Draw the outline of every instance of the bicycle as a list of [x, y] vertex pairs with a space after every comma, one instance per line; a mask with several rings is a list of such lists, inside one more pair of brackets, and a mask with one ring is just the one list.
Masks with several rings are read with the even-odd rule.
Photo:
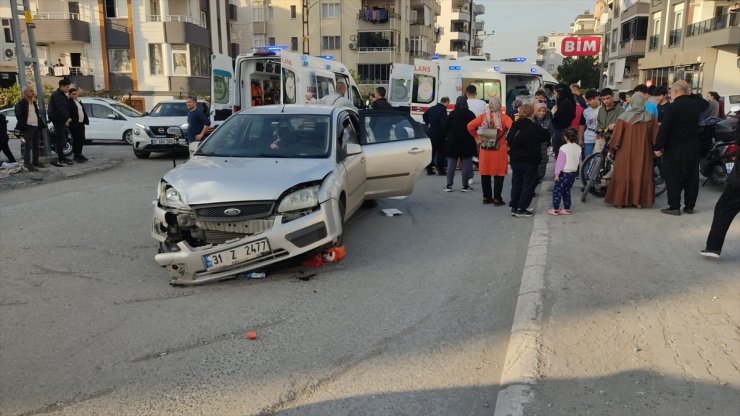
[[[583, 162], [579, 173], [583, 186], [581, 201], [585, 202], [590, 192], [599, 197], [604, 197], [607, 184], [601, 182], [609, 179], [608, 174], [612, 171], [613, 161], [608, 154], [608, 145], [605, 144], [600, 152], [589, 155]], [[656, 197], [662, 194], [666, 191], [666, 185], [663, 176], [663, 170], [662, 157], [654, 159], [653, 173], [654, 189], [654, 194]], [[597, 190], [596, 184], [599, 185]]]

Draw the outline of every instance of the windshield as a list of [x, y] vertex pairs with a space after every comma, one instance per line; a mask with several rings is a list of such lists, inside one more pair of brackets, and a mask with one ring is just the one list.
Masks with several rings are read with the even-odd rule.
[[272, 115], [258, 114], [239, 114], [231, 117], [212, 133], [195, 154], [203, 156], [263, 158], [327, 158], [330, 154], [331, 149], [330, 130], [330, 118], [326, 116], [299, 114], [278, 114]]
[[185, 102], [169, 103], [163, 102], [157, 104], [152, 110], [149, 114], [149, 116], [156, 117], [187, 117], [188, 111]]
[[121, 103], [111, 103], [110, 105], [115, 109], [122, 113], [126, 116], [131, 117], [141, 117], [142, 115], [140, 112], [129, 106]]

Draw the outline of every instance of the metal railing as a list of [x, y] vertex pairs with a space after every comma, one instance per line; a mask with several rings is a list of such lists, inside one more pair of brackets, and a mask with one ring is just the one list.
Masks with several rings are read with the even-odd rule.
[[737, 26], [738, 17], [736, 12], [732, 14], [726, 14], [692, 24], [687, 27], [686, 37], [695, 36], [714, 31], [728, 28], [732, 26]]
[[359, 46], [358, 48], [358, 52], [366, 53], [387, 52], [395, 52], [397, 49], [397, 47], [367, 47]]
[[90, 22], [90, 19], [87, 13], [79, 13], [57, 12], [39, 12], [33, 15], [33, 19], [44, 20], [78, 20], [88, 22]]
[[657, 49], [659, 44], [660, 35], [658, 34], [650, 36], [649, 41], [649, 50], [651, 51]]
[[[363, 21], [374, 23], [379, 23], [381, 24], [386, 23], [392, 19], [400, 19], [401, 15], [397, 13], [388, 11], [390, 9], [378, 9], [376, 10], [360, 10], [357, 15], [357, 19]], [[377, 16], [374, 14], [368, 14], [365, 12], [372, 11], [379, 11], [381, 10], [386, 11], [385, 15], [378, 14]]]
[[673, 30], [669, 32], [669, 42], [668, 46], [670, 47], [674, 47], [679, 45], [681, 41], [681, 33], [683, 29], [684, 28], [679, 28]]
[[207, 28], [206, 24], [198, 19], [190, 16], [184, 15], [168, 15], [164, 16], [160, 15], [147, 15], [147, 22], [174, 22], [191, 23], [203, 28]]

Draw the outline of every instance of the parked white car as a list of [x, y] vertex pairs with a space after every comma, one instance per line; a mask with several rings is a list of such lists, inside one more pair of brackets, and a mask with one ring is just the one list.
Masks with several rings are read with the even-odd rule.
[[[167, 132], [168, 128], [173, 127], [181, 127], [185, 132], [187, 128], [187, 119], [188, 111], [186, 105], [186, 100], [168, 100], [160, 102], [148, 113], [137, 121], [133, 131], [133, 149], [134, 155], [138, 158], [145, 159], [149, 157], [152, 152], [172, 152], [177, 139], [168, 137]], [[179, 145], [177, 151], [187, 152], [187, 144], [185, 140], [180, 140], [176, 143]], [[203, 103], [199, 102], [198, 105], [208, 115], [208, 107]]]
[[420, 125], [408, 114], [394, 111], [356, 110], [345, 107], [287, 105], [253, 107], [235, 114], [214, 130], [187, 162], [171, 170], [160, 181], [153, 215], [152, 236], [160, 245], [160, 253], [155, 256], [156, 263], [167, 268], [173, 285], [190, 285], [228, 278], [236, 274], [265, 267], [277, 262], [340, 243], [346, 220], [367, 200], [411, 194], [418, 177], [431, 158], [431, 142]]

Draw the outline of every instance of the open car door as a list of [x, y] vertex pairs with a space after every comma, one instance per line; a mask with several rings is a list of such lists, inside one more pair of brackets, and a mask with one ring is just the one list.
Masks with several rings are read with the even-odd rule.
[[407, 195], [411, 193], [418, 177], [431, 160], [432, 152], [431, 141], [420, 124], [414, 121], [408, 113], [396, 111], [360, 110], [360, 140], [366, 159], [366, 188], [365, 199], [372, 199], [393, 196]]
[[389, 79], [389, 87], [388, 102], [395, 107], [402, 106], [410, 106], [412, 98], [412, 93], [414, 70], [414, 65], [393, 63]]
[[227, 119], [231, 115], [234, 102], [234, 70], [232, 60], [229, 56], [220, 54], [213, 54], [211, 57], [211, 66], [212, 70], [211, 79], [211, 100], [210, 117], [212, 122], [222, 121]]

